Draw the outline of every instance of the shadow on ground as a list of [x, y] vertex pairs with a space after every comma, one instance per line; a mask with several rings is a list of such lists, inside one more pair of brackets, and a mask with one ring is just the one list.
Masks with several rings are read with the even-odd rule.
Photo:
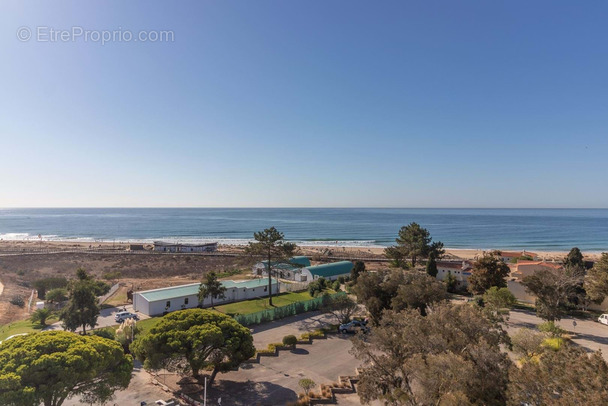
[[248, 406], [271, 406], [282, 405], [297, 400], [297, 394], [292, 390], [275, 384], [270, 382], [256, 382], [248, 381], [244, 382], [224, 380], [219, 380], [210, 390], [208, 387], [207, 405], [218, 405], [218, 398], [221, 398], [221, 405]]

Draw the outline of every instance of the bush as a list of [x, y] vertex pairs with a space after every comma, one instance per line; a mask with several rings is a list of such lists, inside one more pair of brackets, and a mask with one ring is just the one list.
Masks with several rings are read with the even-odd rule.
[[18, 306], [22, 308], [25, 307], [25, 302], [23, 297], [19, 295], [15, 295], [17, 296], [14, 296], [10, 299], [10, 303], [14, 305]]
[[51, 311], [47, 308], [43, 308], [37, 310], [31, 315], [30, 320], [35, 323], [39, 323], [41, 326], [45, 326], [47, 320], [50, 316], [51, 315]]
[[341, 287], [341, 285], [340, 281], [336, 280], [338, 281], [335, 281], [332, 285], [332, 289], [337, 292], [339, 292]]
[[538, 327], [539, 331], [551, 334], [552, 337], [559, 337], [565, 333], [565, 330], [564, 330], [558, 326], [552, 321], [546, 321], [548, 322], [541, 323]]
[[53, 289], [59, 288], [63, 288], [67, 287], [68, 283], [67, 279], [63, 277], [49, 277], [34, 281], [33, 286], [37, 290], [39, 299], [45, 299], [46, 292]]
[[49, 290], [46, 294], [46, 300], [47, 302], [58, 303], [62, 302], [68, 299], [68, 292], [66, 288], [54, 288], [56, 289]]
[[309, 396], [310, 398], [314, 398], [313, 394], [310, 394], [310, 397], [309, 394], [310, 390], [316, 386], [316, 383], [312, 380], [308, 378], [304, 378], [299, 381], [299, 385], [304, 391], [306, 396]]
[[113, 280], [120, 279], [121, 275], [121, 272], [119, 271], [107, 271], [109, 272], [105, 272], [102, 276], [103, 279], [109, 280]]
[[563, 345], [564, 343], [564, 339], [559, 337], [555, 337], [553, 338], [548, 338], [543, 341], [542, 345], [545, 349], [546, 348], [550, 349], [554, 351], [558, 351]]
[[116, 335], [114, 330], [110, 328], [101, 328], [103, 329], [92, 330], [92, 335], [98, 336], [104, 338], [113, 340], [116, 339]]
[[287, 335], [285, 336], [284, 336], [282, 341], [283, 345], [288, 346], [295, 346], [297, 343], [297, 337], [294, 335]]

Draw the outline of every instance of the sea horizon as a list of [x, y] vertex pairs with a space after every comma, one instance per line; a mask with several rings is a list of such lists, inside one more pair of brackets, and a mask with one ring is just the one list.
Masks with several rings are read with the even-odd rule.
[[39, 240], [38, 235], [45, 241], [106, 242], [139, 242], [150, 243], [156, 240], [190, 243], [217, 241], [221, 244], [243, 245], [252, 240], [253, 232], [274, 226], [285, 234], [286, 239], [303, 246], [367, 247], [385, 247], [393, 244], [400, 227], [414, 221], [429, 230], [434, 241], [442, 241], [448, 249], [486, 249], [553, 251], [565, 251], [575, 246], [587, 252], [599, 253], [608, 250], [608, 209], [593, 208], [349, 208], [92, 208], [22, 208], [0, 209], [0, 239], [6, 241]]

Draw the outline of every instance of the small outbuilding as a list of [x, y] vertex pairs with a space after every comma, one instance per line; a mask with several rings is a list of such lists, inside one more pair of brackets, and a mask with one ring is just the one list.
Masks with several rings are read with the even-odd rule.
[[[309, 258], [305, 256], [295, 256], [289, 259], [288, 263], [282, 262], [284, 263], [273, 262], [271, 265], [273, 272], [273, 276], [277, 276], [282, 279], [295, 280], [299, 280], [299, 275], [302, 268], [312, 265]], [[269, 261], [265, 260], [255, 264], [253, 267], [253, 274], [257, 276], [268, 276], [267, 265]]]
[[[189, 284], [137, 292], [133, 293], [133, 304], [134, 310], [150, 316], [161, 315], [168, 312], [197, 307], [207, 307], [211, 305], [211, 298], [206, 298], [203, 303], [199, 303], [198, 294], [201, 283]], [[221, 281], [222, 285], [226, 287], [225, 298], [222, 299], [218, 298], [213, 300], [214, 305], [240, 301], [268, 296], [268, 279], [251, 279], [253, 280], [227, 281]], [[271, 290], [273, 294], [277, 294], [279, 289], [278, 284], [276, 280], [272, 280]]]

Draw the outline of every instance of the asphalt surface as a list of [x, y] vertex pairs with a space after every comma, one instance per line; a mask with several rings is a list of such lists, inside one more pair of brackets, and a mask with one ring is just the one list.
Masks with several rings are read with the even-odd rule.
[[[101, 328], [114, 326], [118, 324], [114, 319], [116, 313], [124, 311], [122, 306], [120, 307], [115, 307], [102, 309], [98, 318], [96, 328]], [[141, 320], [149, 318], [149, 316], [139, 313], [135, 312], [132, 305], [124, 306], [128, 312], [136, 313], [139, 316]], [[44, 330], [62, 330], [62, 322], [57, 322], [45, 328]], [[81, 328], [76, 331], [81, 333], [82, 329]]]
[[[557, 323], [560, 327], [569, 332], [572, 338], [573, 342], [589, 350], [593, 351], [602, 350], [602, 354], [605, 360], [608, 361], [608, 326], [600, 323], [595, 320], [591, 320], [568, 317], [566, 317]], [[527, 328], [534, 328], [544, 322], [531, 311], [513, 310], [510, 314], [507, 324], [507, 331], [512, 334], [516, 329], [524, 327]], [[572, 322], [576, 320], [576, 327]]]

